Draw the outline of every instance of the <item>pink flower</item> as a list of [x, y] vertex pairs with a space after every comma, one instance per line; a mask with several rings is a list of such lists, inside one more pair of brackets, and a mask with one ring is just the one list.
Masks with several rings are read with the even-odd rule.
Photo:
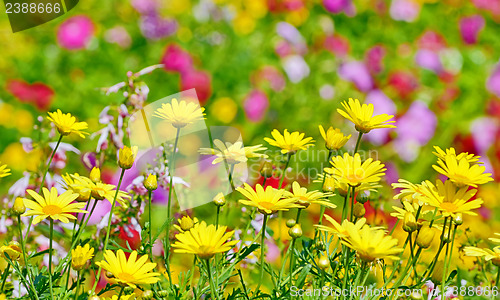
[[392, 0], [390, 8], [390, 15], [394, 20], [401, 21], [411, 22], [415, 21], [418, 17], [420, 12], [420, 5], [416, 1], [408, 0]]
[[486, 85], [488, 91], [494, 94], [498, 97], [500, 97], [500, 63], [498, 63], [495, 67], [492, 73], [487, 80]]
[[269, 101], [266, 94], [259, 90], [253, 90], [248, 94], [243, 103], [245, 113], [248, 119], [252, 122], [257, 122], [262, 120], [269, 106]]
[[379, 45], [378, 45], [369, 49], [365, 54], [365, 63], [367, 66], [371, 74], [377, 74], [383, 71], [384, 66], [383, 65], [383, 60], [385, 56], [386, 52], [384, 47]]
[[[365, 103], [374, 105], [374, 115], [383, 114], [395, 115], [397, 111], [396, 106], [392, 100], [388, 97], [380, 90], [371, 90], [367, 95]], [[390, 128], [382, 128], [377, 130], [373, 130], [369, 135], [366, 135], [366, 139], [367, 139], [372, 143], [376, 145], [381, 145], [385, 143], [389, 140], [389, 136], [390, 132], [394, 130]]]
[[326, 10], [332, 13], [336, 14], [344, 12], [346, 15], [350, 16], [354, 16], [356, 12], [355, 7], [353, 4], [352, 0], [323, 0], [323, 4]]
[[466, 17], [462, 18], [459, 25], [462, 38], [466, 44], [473, 44], [477, 43], [478, 35], [480, 31], [484, 28], [485, 22], [484, 18], [480, 15], [472, 15], [474, 16]]
[[337, 34], [335, 35], [327, 36], [324, 41], [323, 44], [326, 50], [327, 50], [338, 56], [342, 57], [347, 55], [348, 54], [350, 49], [349, 40]]
[[168, 45], [162, 58], [160, 63], [164, 64], [164, 68], [168, 71], [171, 71], [183, 73], [188, 71], [192, 69], [192, 59], [189, 53], [181, 48], [181, 47], [175, 44]]
[[338, 72], [339, 76], [343, 79], [354, 83], [359, 90], [363, 92], [366, 92], [370, 90], [374, 87], [374, 83], [370, 73], [368, 69], [364, 63], [357, 61], [348, 62], [343, 64], [339, 67]]
[[58, 43], [60, 46], [69, 50], [77, 50], [82, 49], [87, 47], [94, 33], [95, 29], [91, 19], [86, 16], [82, 15], [78, 15], [68, 19], [59, 26], [57, 34]]
[[208, 100], [212, 93], [211, 86], [211, 77], [207, 72], [195, 70], [190, 70], [181, 74], [181, 78], [180, 87], [182, 91], [183, 91], [195, 88], [197, 96], [202, 106]]
[[430, 50], [424, 49], [419, 49], [415, 57], [415, 60], [416, 64], [422, 68], [427, 69], [434, 72], [434, 73], [439, 74], [443, 71], [443, 67], [439, 56], [436, 52]]

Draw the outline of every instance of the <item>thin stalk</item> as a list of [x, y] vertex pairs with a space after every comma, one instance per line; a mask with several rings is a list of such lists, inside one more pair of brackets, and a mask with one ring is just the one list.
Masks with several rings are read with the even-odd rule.
[[149, 236], [150, 252], [150, 256], [152, 262], [153, 260], [153, 255], [152, 251], [153, 247], [152, 232], [152, 191], [148, 191], [148, 210], [149, 216]]
[[[278, 189], [281, 189], [286, 175], [286, 171], [290, 162], [291, 158], [291, 156], [294, 154], [290, 152], [287, 155], [287, 160], [284, 167], [282, 176], [281, 176], [279, 184]], [[282, 211], [279, 211], [278, 214], [278, 220], [279, 228], [281, 228], [282, 223], [283, 219], [282, 215]], [[278, 241], [281, 241], [281, 230], [277, 231], [279, 232]]]
[[500, 267], [498, 267], [497, 276], [496, 275], [496, 280], [495, 284], [496, 282], [496, 287], [500, 287]]
[[[25, 264], [25, 266], [28, 266], [28, 262], [26, 254], [25, 243], [23, 236], [21, 224], [22, 224], [21, 221], [20, 215], [17, 216], [18, 220], [18, 227], [20, 236], [21, 248], [23, 253], [23, 257]], [[31, 273], [29, 270], [29, 268], [25, 268], [27, 269], [27, 276], [32, 282]], [[3, 286], [2, 289], [0, 290], [3, 290]]]
[[167, 211], [167, 222], [165, 242], [164, 241], [165, 247], [164, 251], [167, 274], [169, 279], [169, 283], [171, 286], [172, 282], [171, 273], [169, 261], [169, 252], [170, 242], [169, 238], [170, 236], [171, 218], [173, 189], [173, 172], [175, 164], [175, 155], [177, 147], [180, 134], [180, 128], [177, 128], [175, 141], [174, 142], [174, 146], [172, 150], [171, 159], [170, 159], [168, 168], [169, 172], [169, 193]]
[[53, 221], [51, 217], [49, 223], [50, 221], [49, 244], [49, 264], [48, 268], [49, 272], [49, 284], [51, 299], [54, 299], [53, 289], [52, 272], [52, 253], [53, 248], [52, 243], [53, 245]]
[[124, 291], [125, 286], [122, 286], [122, 287], [118, 295], [117, 300], [120, 300], [122, 295]]
[[[116, 201], [120, 188], [123, 178], [126, 169], [122, 169], [117, 187], [116, 188], [116, 192], [113, 200], [111, 209], [109, 214], [108, 223], [104, 245], [103, 252], [104, 253], [106, 252], [109, 240], [111, 226], [113, 213], [117, 201]], [[92, 296], [94, 293], [100, 278], [102, 270], [102, 269], [101, 265], [98, 270], [97, 274], [95, 278], [95, 282], [91, 291], [90, 295]], [[80, 235], [81, 231], [79, 231]], [[89, 218], [90, 220], [90, 215]]]
[[354, 212], [355, 193], [355, 188], [356, 187], [352, 186], [352, 196], [351, 200], [350, 217], [350, 221], [353, 222]]
[[3, 273], [2, 279], [2, 283], [0, 288], [0, 292], [3, 292], [6, 281], [7, 278], [10, 270], [10, 264], [8, 264], [5, 269]]
[[75, 292], [75, 298], [73, 299], [77, 300], [78, 299], [78, 295], [80, 286], [80, 273], [78, 270], [77, 275], [77, 284]]
[[212, 296], [216, 298], [216, 299], [220, 299], [219, 294], [217, 291], [216, 287], [215, 287], [212, 275], [210, 264], [210, 260], [208, 258], [206, 261], [208, 277], [209, 277], [209, 282], [212, 294]]
[[264, 272], [264, 260], [265, 254], [264, 250], [265, 246], [265, 235], [267, 222], [267, 218], [268, 218], [267, 214], [264, 214], [263, 221], [263, 226], [261, 230], [261, 258], [260, 256], [261, 269], [259, 282], [257, 288], [254, 290], [258, 291], [262, 283]]
[[[442, 295], [441, 299], [444, 300], [445, 298], [446, 291], [445, 290], [445, 280], [447, 276], [447, 264], [448, 256], [450, 255], [449, 250], [449, 243], [450, 242], [446, 243], [446, 250], [443, 262], [444, 262], [443, 269], [444, 267], [441, 285]], [[453, 220], [450, 216], [449, 224], [449, 228], [447, 238], [448, 240], [451, 236], [451, 229]], [[443, 230], [444, 232], [446, 228], [444, 226]]]
[[359, 148], [360, 143], [363, 133], [361, 132], [359, 132], [357, 140], [354, 151], [354, 153], [358, 153], [357, 152]]
[[234, 181], [233, 179], [233, 175], [235, 164], [230, 164], [230, 167], [228, 176], [229, 180], [232, 190], [233, 192], [235, 189]]
[[218, 229], [219, 223], [219, 221], [220, 207], [221, 206], [217, 205], [216, 218], [216, 223], [215, 221], [216, 229]]

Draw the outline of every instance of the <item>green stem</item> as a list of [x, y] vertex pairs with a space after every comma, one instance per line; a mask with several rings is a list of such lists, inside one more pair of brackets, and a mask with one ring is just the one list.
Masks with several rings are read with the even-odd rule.
[[261, 231], [261, 255], [260, 259], [261, 267], [260, 277], [257, 288], [255, 289], [258, 293], [260, 287], [262, 283], [264, 272], [264, 264], [265, 250], [264, 252], [265, 244], [265, 235], [267, 223], [267, 219], [268, 217], [265, 213], [263, 216], [263, 225]]
[[177, 128], [175, 141], [174, 142], [174, 146], [172, 150], [171, 157], [168, 168], [169, 174], [169, 193], [167, 211], [167, 222], [165, 242], [165, 247], [164, 251], [167, 274], [169, 279], [169, 283], [171, 286], [172, 282], [171, 273], [169, 261], [170, 236], [171, 218], [173, 189], [173, 174], [175, 163], [174, 164], [175, 159], [175, 155], [177, 148], [179, 138], [180, 134], [180, 128]]
[[206, 261], [208, 277], [209, 277], [209, 282], [211, 290], [213, 296], [212, 298], [220, 299], [219, 294], [214, 284], [212, 273], [210, 265], [210, 261], [208, 258]]
[[42, 191], [42, 188], [44, 184], [46, 177], [53, 159], [62, 140], [63, 136], [61, 134], [54, 149], [51, 154], [49, 161], [47, 165], [44, 173], [41, 180], [39, 188], [39, 193], [43, 192]]
[[233, 179], [233, 175], [235, 164], [230, 164], [229, 173], [228, 175], [229, 181], [233, 192], [235, 189], [234, 181]]
[[358, 153], [357, 152], [359, 148], [360, 143], [363, 133], [361, 132], [359, 132], [357, 140], [354, 151], [354, 153]]
[[[113, 213], [117, 201], [116, 200], [118, 195], [125, 171], [125, 169], [122, 169], [119, 180], [116, 190], [111, 209], [109, 214], [108, 223], [104, 245], [103, 252], [104, 253], [106, 252], [109, 240], [111, 226]], [[100, 278], [102, 270], [102, 269], [101, 265], [98, 270], [92, 290], [90, 294], [92, 296], [94, 293]], [[79, 233], [79, 235], [81, 231], [80, 229]], [[90, 215], [89, 218], [90, 220]]]
[[[23, 253], [23, 257], [25, 266], [28, 266], [28, 262], [26, 254], [25, 243], [25, 239], [24, 241], [23, 236], [21, 224], [22, 224], [21, 220], [20, 215], [17, 216], [18, 222], [18, 227], [20, 236], [21, 248]], [[32, 283], [31, 273], [29, 270], [29, 268], [25, 268], [27, 269], [27, 276], [31, 281]], [[0, 289], [3, 290], [3, 289], [4, 288]]]
[[500, 267], [498, 267], [497, 275], [496, 278], [496, 282], [495, 282], [497, 287], [500, 287]]
[[78, 270], [77, 275], [77, 284], [75, 292], [75, 298], [73, 299], [77, 300], [78, 299], [78, 295], [80, 286], [80, 273]]
[[216, 229], [218, 229], [219, 223], [220, 205], [219, 207], [217, 204], [216, 219], [216, 223], [215, 221]]
[[152, 262], [153, 260], [153, 256], [152, 251], [153, 247], [152, 232], [152, 191], [148, 191], [148, 202], [149, 218], [149, 236], [150, 252], [150, 256]]
[[353, 222], [355, 221], [353, 221], [354, 215], [354, 210], [355, 194], [355, 188], [356, 187], [352, 186], [352, 195], [351, 200], [350, 217], [350, 221]]
[[122, 286], [122, 287], [118, 295], [117, 300], [120, 300], [125, 288], [125, 286]]
[[52, 254], [53, 250], [52, 246], [53, 242], [53, 221], [51, 217], [49, 223], [50, 221], [49, 242], [49, 264], [48, 268], [49, 272], [49, 284], [51, 299], [54, 299], [53, 291], [52, 272]]
[[3, 292], [6, 281], [7, 278], [10, 270], [10, 264], [8, 264], [5, 269], [3, 273], [2, 279], [2, 283], [0, 288], [0, 292]]
[[[284, 167], [282, 176], [281, 176], [279, 184], [278, 189], [281, 189], [286, 175], [286, 171], [289, 165], [291, 158], [291, 156], [294, 154], [290, 152], [287, 155], [287, 160]], [[279, 211], [278, 214], [278, 222], [279, 228], [281, 228], [283, 216], [282, 218], [282, 211]], [[281, 241], [281, 230], [279, 230], [278, 242]]]

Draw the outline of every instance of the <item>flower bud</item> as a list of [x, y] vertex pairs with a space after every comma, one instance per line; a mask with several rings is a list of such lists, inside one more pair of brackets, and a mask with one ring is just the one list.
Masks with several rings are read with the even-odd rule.
[[366, 203], [369, 199], [368, 195], [367, 195], [363, 193], [361, 194], [357, 197], [357, 202], [361, 203], [362, 204]]
[[187, 231], [194, 227], [194, 221], [188, 216], [184, 216], [179, 220], [179, 224], [180, 228], [184, 231]]
[[463, 217], [462, 213], [457, 213], [453, 219], [454, 224], [458, 225], [462, 225], [463, 223]]
[[295, 226], [296, 222], [295, 219], [288, 219], [286, 222], [286, 226], [289, 228], [293, 228], [291, 227]]
[[110, 279], [114, 278], [115, 277], [114, 274], [108, 271], [107, 273], [106, 271], [106, 277]]
[[273, 175], [273, 167], [272, 162], [268, 161], [265, 161], [262, 166], [260, 173], [262, 177], [267, 178], [265, 179], [272, 177]]
[[143, 292], [142, 295], [142, 299], [153, 299], [154, 294], [153, 293], [151, 290], [147, 290]]
[[315, 245], [317, 249], [317, 250], [322, 251], [324, 251], [326, 248], [325, 243], [323, 241], [319, 240], [317, 240], [315, 244]]
[[435, 231], [431, 228], [426, 226], [419, 231], [416, 241], [417, 245], [422, 248], [425, 249], [429, 248], [433, 240], [435, 235]]
[[95, 167], [91, 170], [89, 177], [92, 182], [96, 183], [101, 181], [101, 173], [99, 168]]
[[153, 191], [157, 189], [158, 185], [157, 184], [157, 176], [154, 174], [149, 174], [147, 178], [145, 179], [144, 184], [143, 182], [145, 188], [149, 191]]
[[291, 228], [290, 228], [288, 232], [290, 236], [293, 239], [299, 238], [301, 237], [303, 232], [302, 233], [302, 229], [300, 225], [301, 224], [296, 224]]
[[100, 300], [102, 299], [98, 296], [95, 295], [89, 298], [87, 299], [90, 300]]
[[136, 145], [132, 147], [125, 146], [119, 150], [119, 154], [118, 165], [123, 169], [129, 169], [133, 166], [137, 153], [138, 149]]
[[18, 196], [14, 202], [12, 209], [15, 215], [19, 215], [23, 214], [26, 210], [26, 208], [24, 204], [24, 199]]
[[318, 261], [318, 265], [322, 270], [326, 270], [330, 266], [330, 262], [328, 258], [328, 257], [323, 255], [323, 256], [320, 257]]
[[492, 264], [498, 267], [500, 267], [500, 258], [494, 258], [490, 261], [492, 261]]
[[221, 207], [225, 205], [226, 204], [226, 200], [223, 193], [221, 192], [220, 192], [213, 198], [213, 202], [216, 206]]
[[415, 217], [412, 212], [407, 212], [404, 217], [403, 224], [403, 230], [407, 232], [411, 232], [415, 231], [418, 227], [418, 225]]
[[167, 297], [168, 295], [168, 291], [164, 290], [160, 290], [162, 291], [158, 291], [158, 295], [161, 297]]
[[335, 190], [335, 179], [332, 177], [327, 176], [324, 181], [323, 188], [322, 186], [322, 191], [326, 193], [327, 192], [334, 192]]
[[361, 218], [365, 215], [366, 211], [363, 204], [358, 202], [357, 204], [356, 202], [353, 208], [353, 213], [356, 218]]
[[444, 262], [442, 261], [437, 261], [434, 268], [431, 278], [434, 283], [441, 283], [443, 275], [444, 269]]
[[129, 286], [126, 286], [124, 289], [124, 293], [127, 295], [129, 295], [133, 293], [135, 289]]

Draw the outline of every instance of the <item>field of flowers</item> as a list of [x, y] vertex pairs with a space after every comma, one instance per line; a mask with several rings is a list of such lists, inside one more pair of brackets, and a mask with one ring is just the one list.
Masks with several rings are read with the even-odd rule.
[[122, 300], [145, 299], [491, 299], [500, 298], [500, 183], [500, 0], [157, 0], [101, 1], [83, 1], [62, 17], [26, 31], [12, 33], [5, 13], [0, 18], [0, 299]]

